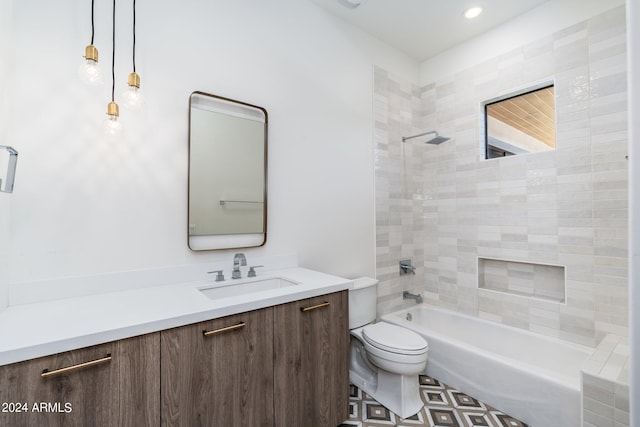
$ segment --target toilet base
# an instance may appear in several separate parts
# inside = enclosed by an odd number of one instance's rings
[[[404,419],[414,415],[422,409],[423,403],[420,396],[419,379],[419,372],[423,371],[427,362],[425,357],[422,367],[414,367],[407,371],[413,373],[404,375],[399,373],[393,373],[377,366],[369,358],[362,339],[361,328],[351,330],[350,351],[350,367],[349,372],[350,382],[369,395],[392,412]]]
[[[368,394],[392,412],[404,419],[418,413],[424,405],[420,397],[419,382],[419,375],[399,375],[378,369],[375,379],[371,377],[365,378],[357,373],[350,370],[350,382]]]
[[[383,370],[378,370],[378,386],[375,394],[372,396],[387,408],[404,419],[410,416],[414,415],[422,409],[423,405],[420,395],[418,375],[401,375],[393,374]]]

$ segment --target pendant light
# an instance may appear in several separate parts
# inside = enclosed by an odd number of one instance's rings
[[[93,45],[94,41],[94,0],[91,0],[91,41],[90,45],[86,46],[84,55],[85,61],[80,66],[78,71],[81,79],[84,83],[94,86],[100,85],[104,83],[103,75],[98,63],[98,49]]]
[[[112,77],[111,98],[111,102],[109,102],[107,110],[107,118],[105,122],[105,131],[110,135],[116,135],[121,132],[122,126],[118,120],[119,114],[119,108],[114,98],[115,86],[115,18],[116,0],[113,0],[113,9],[112,32],[112,62],[111,67]]]
[[[133,0],[133,70],[128,77],[128,84],[127,88],[123,94],[124,105],[133,108],[140,108],[143,103],[143,96],[140,87],[140,77],[136,72],[136,61],[135,63],[136,53],[136,0]]]

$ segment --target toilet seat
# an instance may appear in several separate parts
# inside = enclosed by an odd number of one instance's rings
[[[362,330],[362,336],[365,342],[376,349],[401,355],[413,355],[418,356],[426,353],[428,349],[428,344],[426,340],[418,334],[405,328],[395,325],[383,322],[366,325]]]

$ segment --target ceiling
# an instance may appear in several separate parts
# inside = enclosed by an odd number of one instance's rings
[[[419,61],[423,61],[466,40],[476,36],[550,0],[364,0],[361,5],[353,9],[345,7],[336,0],[310,0],[331,13],[347,21],[379,39],[404,52]],[[477,5],[483,7],[483,13],[471,21],[463,17],[463,12],[469,7]]]

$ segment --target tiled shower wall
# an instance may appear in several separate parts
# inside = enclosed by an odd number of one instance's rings
[[[422,180],[423,151],[408,143],[401,142],[403,136],[409,136],[421,130],[419,113],[422,109],[419,87],[396,79],[380,68],[376,68],[374,74],[374,110],[376,126],[374,131],[376,218],[376,276],[379,281],[378,292],[378,314],[386,313],[402,305],[402,290],[422,291],[424,280],[424,208],[422,200],[423,189]],[[411,259],[416,269],[416,275],[399,276],[399,261],[403,259]]]
[[[592,346],[608,332],[626,337],[628,317],[627,250],[627,124],[625,10],[622,6],[501,56],[422,87],[397,80],[378,67],[375,71],[375,138],[377,254],[377,276],[380,281],[378,309],[380,315],[412,303],[402,301],[401,291],[407,289],[422,293],[427,302],[505,324]],[[481,102],[492,98],[550,80],[556,85],[557,151],[483,160]],[[562,303],[478,289],[478,258],[564,266],[566,302]],[[418,139],[402,144],[401,137],[433,129],[453,139],[440,145],[424,145]],[[398,260],[410,257],[417,268],[416,275],[398,276]]]

